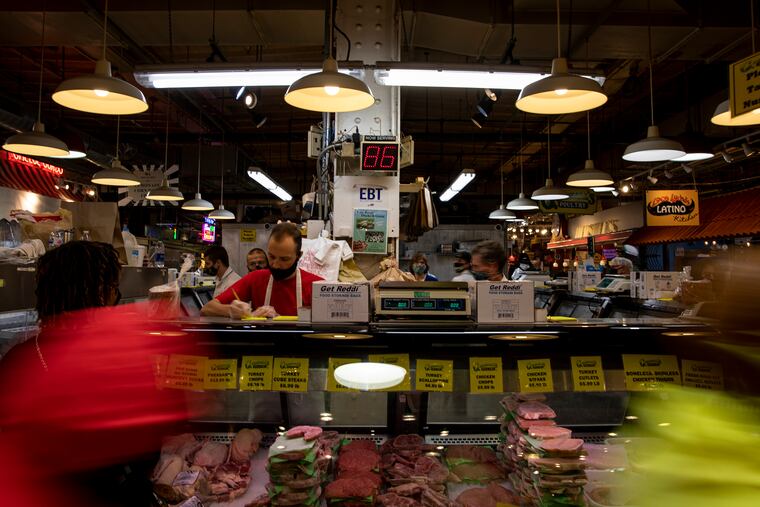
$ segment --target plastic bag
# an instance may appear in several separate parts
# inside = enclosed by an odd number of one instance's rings
[[[181,302],[179,279],[192,268],[194,261],[194,256],[188,255],[185,257],[177,279],[170,283],[149,288],[148,309],[148,314],[149,318],[158,319],[167,319],[169,320],[179,318],[181,314]]]

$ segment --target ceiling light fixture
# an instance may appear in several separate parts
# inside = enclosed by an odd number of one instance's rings
[[[672,179],[673,177],[673,175],[671,171],[667,169],[665,169],[663,173],[664,176],[668,179]]]
[[[722,157],[727,164],[731,164],[732,163],[734,159],[733,158],[728,152],[728,151],[724,149],[724,150],[719,153],[723,156]]]
[[[347,387],[364,391],[385,389],[396,386],[402,383],[407,373],[406,369],[400,366],[389,364],[373,362],[360,362],[358,363],[351,363],[342,365],[335,369],[333,374],[335,379],[338,383]]]
[[[177,188],[169,186],[168,180],[164,172],[161,185],[157,188],[150,190],[146,196],[146,199],[158,201],[180,201],[184,199],[183,195]],[[169,96],[167,92],[166,128],[165,129],[165,156],[164,160],[163,171],[168,170],[169,123],[170,113],[170,105]]]
[[[245,105],[248,109],[253,109],[257,106],[258,99],[256,94],[252,92],[247,92],[249,93],[246,93],[243,100]]]
[[[686,164],[682,163],[681,166],[681,167],[687,175],[688,174],[692,173],[693,170],[692,167]]]
[[[746,157],[750,157],[756,153],[756,152],[748,143],[744,142],[741,146],[744,153]]]
[[[92,183],[110,186],[120,186],[127,187],[140,185],[140,181],[135,174],[131,172],[122,166],[119,160],[120,119],[120,116],[117,116],[116,151],[115,157],[110,168],[104,169],[97,172],[91,178]]]
[[[595,193],[600,193],[617,190],[614,186],[608,185],[603,185],[605,186],[591,187],[590,187],[592,191],[597,192]]]
[[[520,192],[518,198],[512,200],[507,204],[506,209],[514,211],[531,211],[539,209],[539,205],[534,201],[525,197],[524,190],[524,182],[523,159],[522,153],[523,149],[524,115],[523,116],[523,121],[521,125],[520,146],[519,160],[520,170]]]
[[[500,160],[499,168],[500,184],[500,188],[501,196],[499,208],[493,211],[489,215],[489,219],[496,220],[509,221],[513,221],[517,219],[516,215],[511,211],[505,208],[504,202],[504,198],[503,187],[504,179],[501,161]]]
[[[590,118],[590,114],[587,110],[587,158],[583,169],[572,173],[568,178],[566,184],[573,187],[605,187],[615,182],[608,173],[596,169],[593,161],[591,157]]]
[[[104,12],[102,58],[97,61],[94,74],[85,75],[69,79],[60,84],[52,96],[54,102],[71,109],[97,114],[126,115],[142,113],[148,109],[148,105],[142,92],[134,86],[120,79],[112,77],[111,64],[106,58],[108,10],[108,0],[106,0]]]
[[[500,91],[494,91],[488,88],[487,87],[484,91],[485,95],[491,100],[495,102],[497,101],[500,95]]]
[[[7,151],[23,155],[53,157],[65,157],[71,154],[65,142],[49,134],[45,133],[45,127],[41,120],[41,111],[43,76],[44,65],[45,43],[46,11],[42,10],[42,19],[41,50],[40,62],[38,102],[38,112],[36,121],[34,124],[31,132],[23,132],[13,135],[6,140],[2,148]]]
[[[220,191],[220,203],[218,208],[209,213],[208,217],[215,220],[235,220],[235,215],[230,211],[225,209],[223,203],[224,181],[224,174],[225,170],[224,161],[225,157],[224,150],[224,133],[221,149],[221,168]]]
[[[647,177],[647,179],[651,184],[655,185],[657,184],[659,180],[657,177],[653,176],[653,172],[651,169]]]
[[[471,118],[472,123],[479,128],[483,128],[483,126],[487,119],[483,114],[478,111]]]
[[[625,194],[629,193],[631,191],[631,187],[629,183],[623,183],[620,188],[620,192],[624,193]]]
[[[487,95],[484,95],[476,107],[477,111],[485,117],[487,118],[492,112],[494,105],[494,101],[490,99]]]
[[[184,65],[138,66],[134,73],[135,80],[146,88],[185,88],[240,87],[236,95],[236,100],[243,96],[246,87],[288,87],[297,80],[320,71],[319,65],[311,65],[300,68],[294,68],[292,64],[288,65],[247,65],[215,63],[189,67]],[[340,73],[349,74],[362,73],[357,68],[339,70]]]
[[[248,167],[248,176],[270,192],[275,195],[283,201],[288,201],[292,200],[292,196],[275,182],[258,167],[254,166]]]
[[[464,169],[455,180],[442,194],[439,199],[443,202],[447,202],[455,196],[469,184],[475,177],[475,172],[471,169]]]
[[[535,201],[563,200],[569,198],[569,194],[565,189],[554,187],[553,181],[551,178],[551,146],[550,142],[551,134],[551,127],[550,120],[547,120],[547,178],[544,186],[534,191],[531,198]]]
[[[674,162],[690,162],[710,159],[715,156],[713,152],[705,149],[704,146],[707,144],[704,136],[695,134],[693,132],[679,138],[679,140],[684,149],[685,153],[683,156],[673,159]]]
[[[194,198],[182,204],[182,209],[188,211],[211,211],[215,209],[212,203],[202,198],[200,191],[201,161],[201,151],[202,139],[201,135],[202,131],[202,110],[201,112],[199,122],[198,153],[197,178],[197,190]]]

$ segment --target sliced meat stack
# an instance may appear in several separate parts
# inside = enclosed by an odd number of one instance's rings
[[[341,448],[336,464],[336,479],[325,487],[325,497],[329,505],[336,504],[342,507],[363,507],[375,505],[383,481],[379,475],[380,459],[376,444],[370,440],[354,440]]]
[[[450,471],[450,481],[480,484],[485,484],[495,481],[503,481],[506,476],[506,471],[496,454],[491,448],[471,445],[453,445],[446,448],[446,463]]]
[[[325,440],[319,441],[323,433],[320,427],[298,426],[279,436],[269,449],[267,468],[270,478],[267,488],[270,505],[275,506],[315,506],[319,504],[323,479],[327,474],[332,455],[330,443],[335,435],[330,435]]]

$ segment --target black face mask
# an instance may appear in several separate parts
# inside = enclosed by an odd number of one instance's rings
[[[286,268],[276,268],[270,267],[268,268],[274,280],[279,281],[284,280],[291,276],[296,270],[298,265],[298,259],[296,259],[290,267]]]
[[[476,280],[480,281],[487,280],[489,279],[491,275],[489,273],[477,271],[472,271],[472,274],[475,279]]]
[[[218,270],[216,266],[212,265],[206,268],[206,272],[211,276],[216,276],[218,272]]]
[[[455,262],[454,267],[455,272],[460,273],[466,270],[468,266],[467,264],[460,263],[456,263]]]

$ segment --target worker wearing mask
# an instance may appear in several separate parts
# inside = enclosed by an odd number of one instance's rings
[[[252,271],[227,290],[205,305],[200,312],[205,316],[222,316],[238,319],[249,316],[260,317],[297,316],[299,308],[311,306],[312,292],[312,283],[323,279],[318,276],[297,268],[301,250],[302,239],[298,229],[293,223],[279,223],[272,230],[267,247],[267,254],[269,266],[267,270]]]
[[[426,257],[423,253],[417,252],[412,258],[410,265],[410,270],[416,281],[439,281],[436,276],[429,273],[429,265]]]
[[[210,275],[215,277],[216,284],[213,296],[216,297],[240,280],[241,278],[229,265],[229,258],[226,249],[220,246],[214,246],[205,251],[206,267],[206,272]]]
[[[457,274],[452,279],[452,281],[460,282],[467,281],[474,281],[475,279],[471,270],[471,256],[469,252],[464,251],[455,253],[454,269]]]
[[[506,281],[507,279],[503,273],[506,262],[506,254],[501,244],[496,241],[483,241],[475,246],[472,251],[471,256],[472,260],[471,264],[472,274],[475,280]]]
[[[247,268],[249,273],[253,271],[264,269],[268,269],[268,263],[266,253],[263,249],[259,248],[253,248],[248,252],[247,257]]]
[[[529,271],[533,271],[531,262],[527,254],[523,253],[519,257],[517,269],[513,272],[511,279],[514,281],[518,281],[526,279]]]

